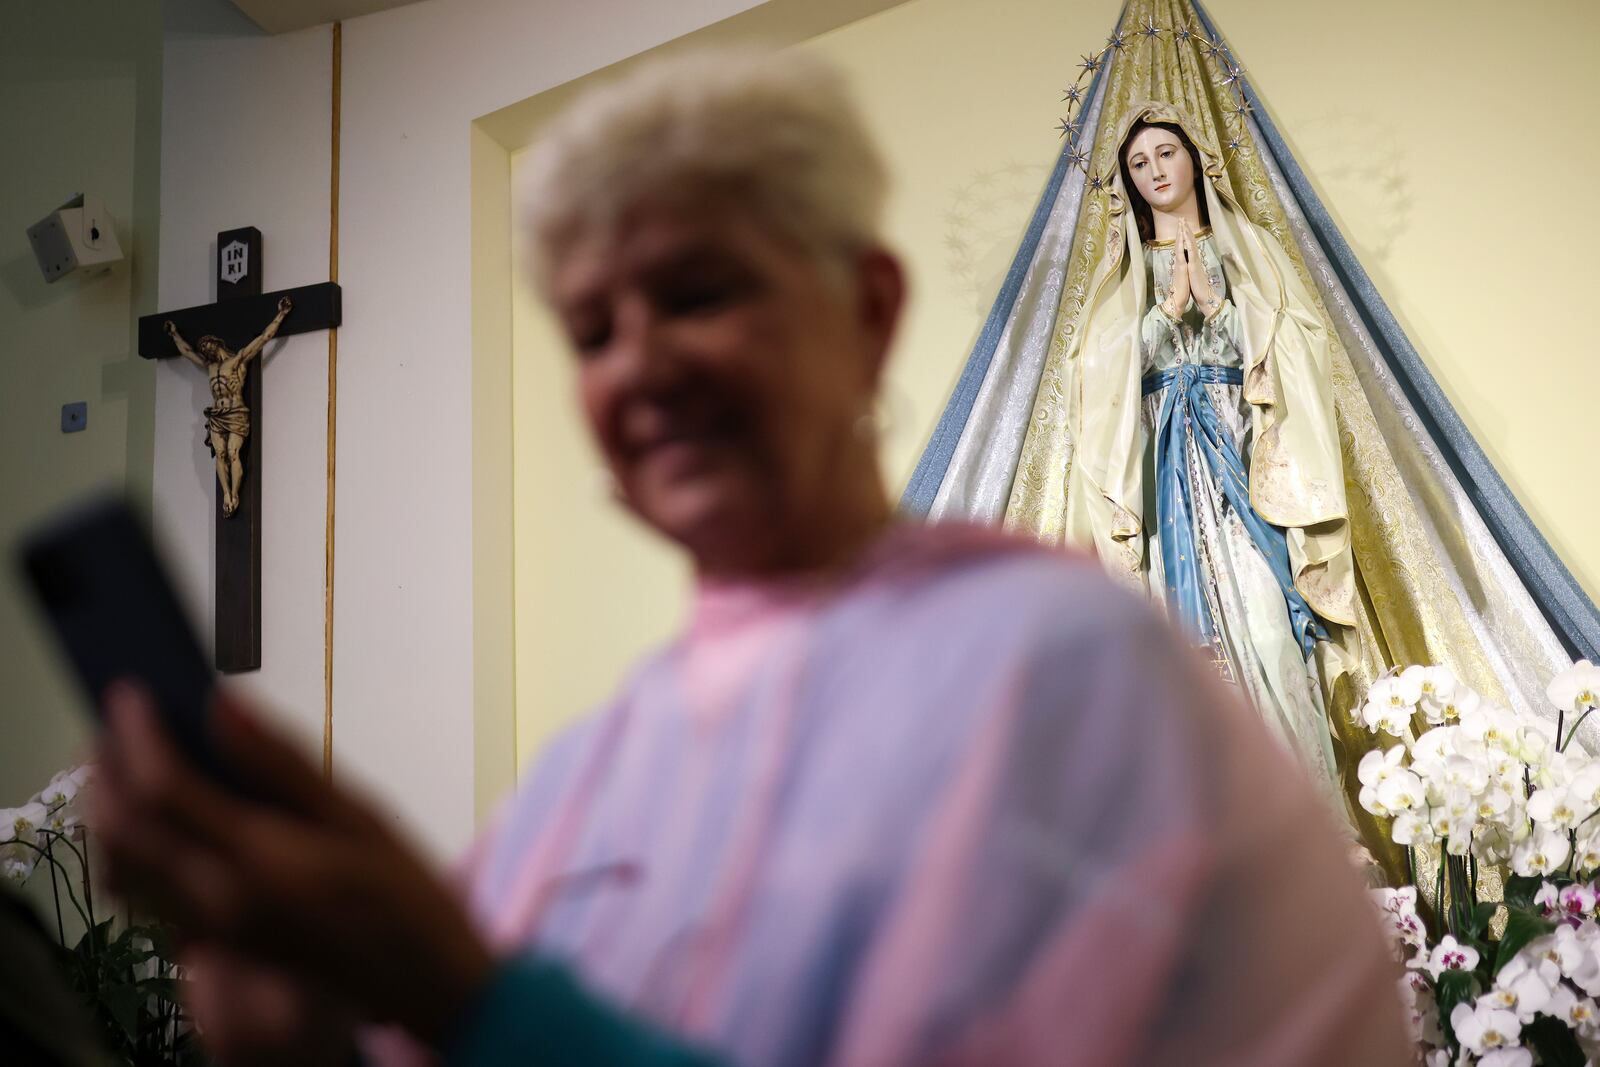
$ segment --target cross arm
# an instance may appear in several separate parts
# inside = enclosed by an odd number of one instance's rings
[[[173,339],[164,331],[164,322],[171,320],[191,343],[204,335],[215,335],[235,351],[249,344],[278,313],[277,304],[281,297],[288,296],[294,305],[277,330],[278,337],[339,327],[342,320],[341,289],[336,283],[324,282],[254,296],[240,297],[175,311],[143,316],[139,319],[138,350],[142,357],[152,359],[168,358],[180,355]]]

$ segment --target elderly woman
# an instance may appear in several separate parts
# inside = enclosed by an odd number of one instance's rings
[[[531,232],[543,288],[572,341],[581,407],[626,508],[691,558],[699,586],[681,636],[641,664],[610,703],[553,743],[466,864],[453,892],[361,802],[334,788],[231,697],[218,701],[218,731],[234,762],[281,801],[267,808],[224,795],[178,763],[136,688],[112,692],[98,822],[117,883],[185,928],[195,966],[194,1007],[207,1037],[225,1056],[279,1063],[347,1059],[358,1040],[375,1059],[592,1065],[1326,1064],[1407,1062],[1391,965],[1336,834],[1294,766],[1176,636],[1089,562],[978,530],[897,525],[876,462],[872,405],[903,302],[902,268],[879,240],[884,171],[835,73],[800,54],[727,53],[661,62],[584,99],[549,132],[534,161]]]

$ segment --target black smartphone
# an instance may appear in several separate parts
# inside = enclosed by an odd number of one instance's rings
[[[145,525],[120,496],[99,497],[59,515],[23,538],[19,557],[25,576],[97,716],[106,687],[120,679],[134,679],[149,689],[173,743],[197,768],[231,789],[239,787],[213,743],[208,714],[216,677],[159,559]]]

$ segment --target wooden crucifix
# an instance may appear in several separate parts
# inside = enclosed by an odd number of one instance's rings
[[[182,356],[204,368],[210,381],[212,403],[204,412],[204,441],[214,454],[216,471],[215,652],[217,670],[232,673],[260,668],[261,543],[261,350],[273,337],[333,328],[341,322],[341,290],[336,283],[326,282],[263,294],[262,236],[255,227],[219,232],[217,239],[217,302],[139,318],[139,355],[154,359]]]

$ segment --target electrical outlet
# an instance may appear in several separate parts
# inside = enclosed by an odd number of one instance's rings
[[[72,433],[84,430],[87,424],[87,402],[80,401],[63,405],[61,409],[61,432],[66,433]]]

